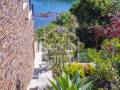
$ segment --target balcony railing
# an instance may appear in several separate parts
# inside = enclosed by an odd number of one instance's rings
[[[34,7],[34,6],[31,2],[31,0],[27,0],[29,1],[29,10],[32,10],[32,14],[34,17],[34,9],[33,11]]]

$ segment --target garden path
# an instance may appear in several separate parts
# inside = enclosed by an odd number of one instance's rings
[[[28,86],[27,90],[30,90],[30,88],[35,88],[35,87],[39,87],[40,89],[45,88],[46,86],[50,86],[50,83],[49,82],[48,79],[50,79],[50,80],[54,78],[52,77],[52,71],[49,70],[47,72],[43,72],[38,74],[38,79],[34,79],[32,78],[29,84],[29,86]],[[33,71],[35,68],[41,68],[39,67],[40,64],[44,63],[44,62],[42,62],[42,54],[44,53],[42,52],[42,44],[39,44],[35,42],[35,51],[36,53],[35,53],[34,68],[33,68]],[[39,50],[38,49],[39,48]],[[33,72],[34,72],[34,71]]]

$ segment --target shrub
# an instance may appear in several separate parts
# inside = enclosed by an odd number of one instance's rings
[[[95,35],[94,35],[96,39],[104,38],[108,38],[106,39],[116,37],[120,37],[120,18],[119,20],[120,16],[120,12],[118,11],[110,20],[110,24],[108,24],[101,26],[95,27],[93,31]]]
[[[119,37],[120,39],[120,18],[119,20],[120,16],[120,12],[117,13],[119,14],[115,14],[114,17],[112,17],[109,24],[103,25],[101,26],[97,25],[91,28],[83,30],[84,29],[78,29],[77,32],[78,37],[79,35],[80,41],[84,42],[86,47],[96,47],[98,49],[102,49],[100,48],[102,44],[102,42],[106,39],[110,39],[115,37]]]
[[[82,63],[89,63],[90,61],[90,60],[87,54],[87,50],[85,49],[81,50],[80,49],[79,56],[79,62]]]
[[[105,40],[102,46],[102,50],[96,51],[98,50],[92,49],[88,49],[88,53],[87,51],[89,57],[91,60],[91,61],[95,63],[95,70],[94,75],[98,78],[96,82],[96,87],[100,87],[105,89],[106,88],[113,88],[114,86],[119,87],[115,85],[117,85],[118,82],[119,84],[119,69],[120,53],[120,45],[119,38],[114,38],[110,40]],[[112,84],[113,86],[113,87],[111,86]],[[114,82],[116,83],[113,83]]]
[[[119,54],[120,56],[120,39],[118,38],[114,38],[109,40],[108,39],[104,40],[102,47],[102,49],[104,49],[111,53],[111,54],[118,55]]]
[[[83,66],[77,63],[78,62],[74,62],[72,63],[68,63],[64,65],[64,69],[63,69],[66,73],[72,75],[70,76],[74,76],[77,71],[80,71],[80,76],[83,77],[84,77],[84,75]]]
[[[92,74],[94,71],[94,66],[91,64],[82,64],[75,62],[71,63],[69,63],[65,64],[63,69],[65,73],[70,74],[72,76],[74,76],[76,72],[78,72],[79,70],[80,74],[81,78],[82,77],[90,75],[92,75]]]
[[[102,78],[104,78],[108,80],[112,80],[114,77],[113,72],[112,69],[113,71],[112,63],[115,62],[114,57],[111,56],[107,51],[103,50],[97,51],[92,49],[88,49],[88,54],[91,59],[95,64],[96,72],[96,74]]]

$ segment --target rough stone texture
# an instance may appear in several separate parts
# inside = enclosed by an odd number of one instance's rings
[[[27,86],[28,85],[32,75],[32,71],[34,56],[34,51],[33,33],[33,29],[32,20],[28,20],[28,14],[27,16],[28,11],[28,8],[26,8],[27,10],[23,10],[23,1],[21,0],[0,0],[0,90],[26,90]]]

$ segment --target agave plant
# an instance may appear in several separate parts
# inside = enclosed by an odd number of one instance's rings
[[[93,80],[92,82],[90,79],[86,78],[80,78],[80,76],[79,71],[71,80],[69,77],[69,75],[68,75],[63,72],[62,71],[62,75],[58,77],[54,78],[56,79],[52,81],[53,80],[49,80],[53,88],[53,90],[91,90]]]

